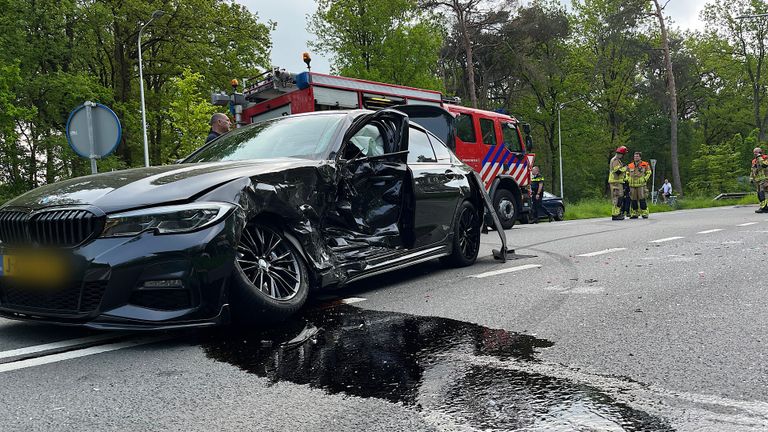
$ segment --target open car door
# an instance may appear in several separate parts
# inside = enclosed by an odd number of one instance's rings
[[[406,163],[408,150],[408,116],[398,111],[382,110],[359,117],[346,132],[339,153],[339,188],[336,205],[340,218],[335,228],[335,249],[345,258],[366,258],[386,253],[395,249],[411,247],[413,235],[412,223],[413,213],[410,172]]]
[[[455,151],[456,147],[455,140],[455,119],[453,115],[441,107],[430,105],[420,105],[402,105],[391,108],[407,114],[411,121],[420,125],[442,140],[451,151]],[[494,259],[504,261],[514,254],[514,250],[508,249],[505,233],[488,194],[479,175],[475,172],[473,176],[468,177],[474,183],[485,205],[486,213],[484,229],[487,233],[487,226],[493,226],[498,233],[502,244],[500,250],[493,250]]]

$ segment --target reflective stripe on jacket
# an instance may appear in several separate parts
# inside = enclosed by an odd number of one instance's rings
[[[608,184],[619,183],[624,183],[626,174],[626,168],[621,161],[618,156],[614,156],[611,160],[609,166]]]
[[[756,158],[752,160],[750,179],[756,181],[762,181],[768,179],[768,155],[760,155],[759,160]]]
[[[634,162],[630,163],[627,168],[628,172],[628,179],[630,187],[644,187],[651,176],[651,168],[649,164],[644,161],[640,161],[639,164],[635,164]]]

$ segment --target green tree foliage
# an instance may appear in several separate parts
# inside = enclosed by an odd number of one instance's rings
[[[265,24],[243,6],[226,0],[65,0],[56,1],[24,0],[0,0],[0,64],[3,68],[1,82],[11,82],[14,105],[34,115],[18,115],[2,110],[16,121],[11,132],[0,133],[0,146],[3,150],[0,160],[2,172],[13,173],[9,178],[0,178],[2,188],[22,191],[42,183],[90,173],[88,162],[76,156],[66,143],[64,131],[69,112],[87,100],[104,103],[117,113],[123,127],[123,139],[115,156],[99,161],[100,171],[138,166],[144,162],[140,116],[138,69],[138,29],[158,8],[166,13],[144,30],[142,46],[150,154],[152,164],[162,163],[194,147],[193,138],[179,135],[189,133],[200,139],[198,129],[180,121],[178,96],[196,108],[188,119],[201,119],[199,102],[208,98],[210,90],[227,88],[230,79],[254,76],[268,65],[271,23]],[[18,79],[7,80],[6,65],[18,65]],[[200,76],[183,75],[185,70],[193,71]],[[203,119],[203,127],[207,129],[208,119]],[[196,96],[187,92],[194,88]]]
[[[442,39],[442,30],[433,17],[419,9],[415,0],[319,0],[317,12],[309,19],[308,30],[317,36],[317,40],[309,43],[313,48],[332,55],[334,72],[345,76],[423,88],[436,89],[443,88],[436,71]]]
[[[713,145],[703,145],[700,150],[698,156],[692,160],[691,167],[694,173],[688,186],[693,193],[713,195],[726,191],[736,191],[743,188],[745,181],[739,182],[739,176],[743,181],[745,172],[744,167],[749,167],[749,163],[745,164],[741,156],[746,148],[753,149],[757,142],[757,136],[759,132],[756,130],[744,139],[741,134],[737,134],[730,139]]]
[[[168,112],[171,134],[171,145],[164,148],[163,156],[164,162],[171,162],[197,149],[205,140],[209,130],[209,123],[211,116],[214,112],[214,108],[207,99],[201,96],[204,77],[201,73],[193,72],[188,68],[183,71],[182,77],[171,78],[170,101]]]

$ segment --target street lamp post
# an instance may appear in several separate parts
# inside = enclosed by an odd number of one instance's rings
[[[146,113],[144,91],[142,60],[142,49],[141,45],[142,33],[144,29],[151,24],[154,19],[161,17],[165,13],[161,10],[157,10],[152,13],[151,19],[148,22],[141,26],[138,35],[138,56],[140,80],[140,92],[141,104],[142,122],[143,134],[144,156],[145,168],[150,166],[149,161],[148,144],[146,120]]]
[[[558,126],[559,165],[560,189],[560,198],[563,199],[564,198],[563,185],[563,173],[562,150],[561,123],[561,110],[567,105],[580,100],[584,97],[580,97],[564,103],[558,104],[557,108]]]

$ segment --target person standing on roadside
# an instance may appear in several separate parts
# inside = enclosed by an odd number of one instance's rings
[[[615,155],[611,160],[609,164],[609,171],[608,182],[611,194],[613,207],[612,208],[612,220],[623,220],[624,218],[622,211],[624,189],[624,185],[626,174],[626,168],[622,162],[622,158],[628,151],[625,146],[620,146],[615,151]]]
[[[540,173],[539,167],[535,166],[531,170],[531,192],[533,204],[533,223],[538,223],[541,213],[545,213],[549,218],[549,222],[553,222],[553,216],[542,204],[542,198],[544,190],[544,178]]]
[[[757,147],[753,149],[754,158],[751,165],[750,181],[755,184],[757,191],[758,198],[760,202],[760,207],[754,212],[759,213],[768,213],[768,200],[766,197],[766,190],[768,190],[768,156],[764,155],[762,148]]]
[[[647,162],[641,160],[641,152],[635,152],[632,163],[627,166],[627,174],[629,182],[631,204],[630,215],[630,219],[637,219],[639,215],[644,219],[649,218],[649,212],[646,199],[647,193],[647,189],[646,185],[652,174],[651,167]]]
[[[214,113],[211,118],[210,123],[211,128],[205,142],[206,144],[211,141],[224,134],[230,131],[231,127],[231,122],[229,118],[225,114],[221,113]]]

